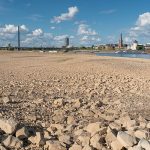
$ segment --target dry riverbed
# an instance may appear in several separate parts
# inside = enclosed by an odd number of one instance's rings
[[[11,149],[62,150],[120,150],[124,149],[135,150],[150,150],[150,137],[149,133],[150,125],[150,60],[122,58],[102,57],[98,56],[81,54],[54,54],[35,52],[7,52],[1,51],[0,54],[0,144],[0,149]]]

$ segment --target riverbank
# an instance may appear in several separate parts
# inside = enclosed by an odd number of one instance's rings
[[[104,57],[91,55],[69,54],[70,53],[62,54],[54,54],[34,52],[0,52],[0,115],[4,118],[13,118],[20,124],[27,126],[40,127],[48,129],[53,124],[55,124],[63,126],[63,133],[55,132],[58,138],[60,135],[69,136],[74,140],[70,143],[64,144],[63,147],[67,146],[71,147],[79,135],[75,134],[78,130],[82,131],[91,123],[100,122],[102,127],[108,127],[109,123],[122,116],[123,115],[128,114],[133,119],[137,120],[141,116],[150,121],[149,115],[150,115],[150,70],[150,60],[138,59]],[[32,147],[32,144],[28,147],[35,150],[39,146]],[[105,145],[101,146],[104,148],[110,149]],[[60,142],[57,137],[55,141]],[[78,143],[82,148],[84,147],[83,145]]]

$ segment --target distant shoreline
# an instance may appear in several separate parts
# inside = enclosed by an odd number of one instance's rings
[[[17,51],[19,50],[8,50],[4,49],[4,50],[1,49],[0,51],[14,52],[18,52],[16,51],[21,52],[28,52],[26,51],[33,52],[42,52],[47,53],[45,52],[50,52],[54,53],[52,52],[56,53],[54,52],[63,53],[75,53],[88,54],[103,53],[114,53],[120,51],[120,52],[123,51],[135,52],[139,53],[143,53],[143,52],[147,54],[150,54],[150,50],[141,51],[135,50],[74,50],[76,49],[72,50],[64,50],[66,49],[60,50],[55,49],[53,50],[35,50],[37,49],[33,50],[35,49],[31,50],[26,49],[22,50]]]

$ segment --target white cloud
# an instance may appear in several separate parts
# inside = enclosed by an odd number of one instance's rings
[[[88,36],[84,36],[79,40],[83,41],[87,41],[88,40]]]
[[[80,40],[80,41],[85,42],[92,42],[92,41],[96,42],[100,42],[101,41],[100,37],[96,37],[92,36],[93,37],[89,36],[85,35],[87,36],[83,36]]]
[[[139,16],[134,26],[130,28],[127,36],[126,41],[129,42],[136,39],[138,40],[139,39],[141,40],[142,39],[149,41],[150,35],[150,12],[145,12],[147,13],[144,13],[140,15]]]
[[[29,35],[24,38],[21,43],[22,43],[23,46],[35,47],[46,46],[50,46],[51,45],[51,41],[53,41],[53,35],[50,33],[43,33],[39,36],[36,35],[36,37],[34,33],[34,36],[32,31],[32,34]]]
[[[80,35],[97,35],[96,31],[91,29],[87,24],[80,24],[78,28],[78,30],[77,34]]]
[[[32,30],[32,35],[35,36],[41,36],[43,34],[43,30],[39,28],[40,29],[37,29],[33,31]]]
[[[9,24],[10,25],[5,25],[4,29],[3,27],[2,30],[3,32],[8,33],[16,33],[18,30],[17,26]]]
[[[101,39],[97,32],[93,29],[88,26],[90,25],[85,24],[81,24],[78,26],[77,35],[79,39],[79,43],[85,45],[93,45],[94,43],[94,45],[99,43],[101,40]]]
[[[59,41],[61,41],[65,39],[68,35],[58,35],[60,36],[56,36],[55,35],[54,40]]]
[[[28,30],[28,29],[25,25],[21,25],[20,27],[21,31],[27,32]]]
[[[143,27],[141,26],[146,26],[150,25],[150,12],[146,12],[146,13],[141,14],[138,19],[136,25],[137,23],[137,26]]]
[[[7,23],[4,27],[0,28],[0,32],[3,33],[17,33],[18,31],[18,27],[14,25],[10,24],[7,25]],[[21,31],[28,31],[28,29],[25,25],[21,25],[20,28]]]
[[[70,20],[80,11],[78,9],[75,5],[74,7],[70,7],[68,8],[68,12],[67,13],[63,13],[59,16],[55,16],[53,20],[50,22],[55,23],[59,23],[63,21]]]

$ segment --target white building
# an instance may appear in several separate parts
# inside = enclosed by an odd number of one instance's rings
[[[135,40],[131,46],[131,48],[130,46],[131,50],[137,50],[138,43],[139,42]]]

